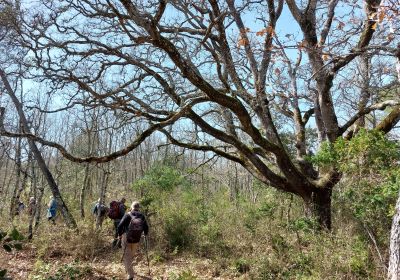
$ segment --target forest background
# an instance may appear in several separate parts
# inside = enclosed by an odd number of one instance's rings
[[[20,279],[117,279],[123,275],[119,252],[111,250],[112,226],[109,220],[100,229],[91,211],[98,198],[105,204],[122,197],[140,201],[151,227],[149,255],[153,279],[382,279],[397,279],[400,266],[394,262],[399,239],[391,221],[396,221],[400,158],[398,122],[400,118],[399,84],[400,78],[399,1],[312,1],[41,1],[31,2],[2,0],[0,7],[1,145],[0,149],[1,239],[6,252],[0,254],[2,273]],[[49,195],[56,197],[59,205],[58,221],[54,227],[44,219]],[[26,203],[33,196],[37,206],[32,216],[16,211],[19,201]],[[146,260],[142,259],[138,268],[140,277],[146,278]],[[24,269],[17,271],[12,262],[22,262]]]

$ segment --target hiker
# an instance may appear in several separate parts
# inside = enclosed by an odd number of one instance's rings
[[[108,211],[108,209],[104,204],[100,204],[101,199],[99,198],[93,209],[93,214],[96,215],[94,216],[100,220],[98,220],[98,224],[101,228],[104,220]]]
[[[147,236],[149,228],[145,218],[143,214],[139,212],[140,206],[138,201],[134,201],[131,206],[131,211],[126,213],[119,224],[117,229],[119,238],[121,240],[123,253],[123,260],[126,271],[128,275],[128,280],[133,280],[134,275],[133,266],[133,258],[137,251],[142,232]]]
[[[48,205],[47,215],[48,221],[52,221],[54,225],[55,224],[55,220],[57,207],[57,202],[54,196],[50,196],[50,200],[48,204]]]
[[[23,214],[21,213],[23,212],[25,208],[25,204],[19,199],[19,196],[17,199],[16,214],[17,215]]]
[[[113,220],[114,220],[114,225],[115,233],[114,237],[113,246],[116,246],[118,242],[118,232],[117,228],[121,220],[125,213],[126,209],[125,202],[126,200],[127,199],[123,198],[119,201],[114,201],[110,202],[110,207],[108,213],[108,217]]]
[[[35,199],[34,197],[30,197],[28,207],[28,215],[31,216],[34,214],[35,210],[35,208],[36,204]]]

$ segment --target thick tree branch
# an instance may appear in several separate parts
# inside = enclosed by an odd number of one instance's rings
[[[240,15],[235,6],[234,0],[227,0],[227,3],[230,10],[236,23],[238,29],[239,29],[241,40],[244,40],[244,46],[248,61],[249,61],[250,66],[253,76],[256,81],[260,79],[259,78],[258,66],[251,47],[250,41],[247,35],[247,31],[242,19]]]
[[[400,103],[400,101],[391,100],[387,100],[380,103],[375,104],[368,107],[364,108],[356,113],[355,115],[342,126],[340,127],[339,132],[341,136],[351,125],[352,125],[361,117],[368,114],[373,111],[378,110],[385,110],[387,107],[392,106],[398,106]],[[393,120],[389,121],[390,117],[387,122],[391,122],[395,120],[395,117]],[[392,112],[397,110],[394,109]],[[379,130],[383,130],[383,128]],[[382,125],[383,127],[383,122]]]
[[[159,129],[159,131],[163,133],[173,145],[179,146],[185,148],[201,151],[206,151],[212,152],[220,156],[238,163],[242,165],[244,165],[245,164],[243,160],[239,157],[232,154],[224,151],[212,146],[204,145],[199,145],[192,143],[184,143],[174,138],[167,130],[163,129]]]
[[[154,17],[155,24],[158,24],[162,17],[164,13],[166,8],[167,2],[166,0],[159,0],[159,5],[156,15]]]
[[[389,114],[389,115],[384,118],[378,125],[376,128],[376,129],[385,133],[387,133],[391,131],[396,125],[400,120],[400,106],[397,106],[393,108],[393,109]]]
[[[331,28],[333,19],[335,14],[335,9],[339,1],[340,0],[330,0],[328,6],[327,18],[325,21],[325,23],[322,31],[321,32],[320,40],[319,41],[319,45],[322,46],[324,45],[328,35]]]
[[[376,19],[378,11],[378,8],[382,0],[365,0],[366,6],[366,19],[364,25],[363,31],[362,31],[356,47],[353,49],[351,53],[343,57],[335,59],[331,70],[333,74],[336,73],[342,68],[351,62],[354,58],[358,56],[360,52],[359,51],[364,48],[369,44],[376,29]]]

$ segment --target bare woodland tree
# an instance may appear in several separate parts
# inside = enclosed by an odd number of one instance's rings
[[[61,211],[67,224],[71,227],[76,228],[76,223],[73,217],[70,213],[64,201],[57,185],[53,177],[40,152],[35,143],[32,139],[28,139],[29,146],[37,162],[39,167],[44,175],[51,190],[53,195],[57,200],[60,206]],[[21,121],[22,131],[25,132],[31,132],[26,118],[22,110],[22,106],[15,95],[10,85],[4,72],[0,68],[0,77],[5,87],[7,92],[10,96],[14,103]],[[4,125],[3,121],[4,119],[4,108],[0,107],[0,126],[3,131]]]
[[[76,228],[76,223],[69,211],[62,198],[61,194],[57,185],[36,144],[33,140],[28,138],[28,142],[30,150],[38,164],[39,167],[44,175],[53,194],[59,203],[61,211],[67,224],[71,227]],[[3,23],[0,30],[1,32],[0,43],[3,43],[7,39],[11,41],[8,37],[15,36],[15,32],[18,28],[19,22],[18,16],[20,7],[18,1],[15,6],[7,3],[1,6],[1,14],[0,18]],[[16,133],[19,134],[30,133],[30,128],[29,123],[25,115],[22,104],[18,98],[15,91],[10,84],[9,79],[4,69],[6,65],[2,63],[0,66],[1,91],[7,94],[10,98],[16,109],[19,119],[21,133]],[[20,149],[17,154],[17,183],[12,200],[11,207],[11,212],[13,212],[20,190],[23,186],[25,182],[20,182],[21,165],[20,160]],[[3,135],[14,137],[19,135],[8,134],[5,130],[5,126],[4,122],[5,116],[5,108],[0,106],[0,130]],[[7,48],[12,52],[14,48],[19,49],[11,44]],[[15,69],[15,65],[11,65],[11,69]],[[7,58],[2,57],[2,61]],[[13,213],[11,213],[11,217],[13,217]],[[21,54],[19,53],[16,57]]]
[[[80,0],[54,1],[48,0],[36,5],[31,5],[19,30],[18,42],[30,50],[26,61],[31,77],[42,83],[47,82],[49,92],[66,102],[64,106],[53,111],[90,110],[100,106],[114,113],[121,121],[121,126],[135,126],[139,132],[125,145],[117,146],[113,152],[98,156],[79,157],[69,153],[66,147],[29,133],[23,135],[34,141],[56,148],[68,159],[77,162],[107,162],[129,153],[153,133],[162,132],[171,144],[191,149],[209,152],[238,163],[266,185],[301,197],[304,201],[306,215],[315,216],[322,227],[331,229],[331,197],[333,188],[342,177],[334,167],[319,170],[307,159],[317,147],[311,143],[313,133],[318,134],[317,146],[323,141],[334,142],[340,137],[351,138],[357,131],[352,125],[374,127],[364,117],[377,110],[392,108],[390,112],[378,119],[375,128],[387,133],[394,128],[400,117],[399,96],[387,99],[360,91],[356,84],[373,82],[364,77],[375,70],[377,58],[388,57],[386,78],[375,82],[376,87],[390,87],[398,91],[398,81],[393,82],[395,59],[399,52],[398,5],[392,0],[374,0],[356,1],[304,1],[286,0],[245,1],[123,0]],[[360,64],[371,63],[357,73]],[[353,83],[345,78],[355,73]],[[353,98],[347,97],[350,90]]]
[[[399,192],[395,208],[395,213],[393,217],[390,235],[389,261],[387,279],[392,280],[396,280],[400,279],[400,192]],[[398,78],[400,84],[400,51],[398,51],[397,56],[397,63],[396,67]]]

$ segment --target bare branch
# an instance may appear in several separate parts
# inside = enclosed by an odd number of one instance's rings
[[[340,128],[340,134],[342,134],[352,125],[361,117],[373,111],[378,110],[385,110],[387,107],[392,106],[396,106],[400,105],[400,101],[392,100],[387,100],[380,103],[375,104],[365,108],[358,112]],[[387,130],[383,128],[383,124],[382,123],[382,128],[378,128],[378,129],[383,131]],[[389,122],[391,122],[395,121],[396,117],[394,119]]]
[[[324,45],[329,32],[331,28],[332,23],[335,13],[335,9],[339,1],[340,0],[330,0],[328,5],[328,9],[327,18],[325,21],[325,22],[322,32],[321,30],[320,42],[319,40],[319,45],[322,46]]]

